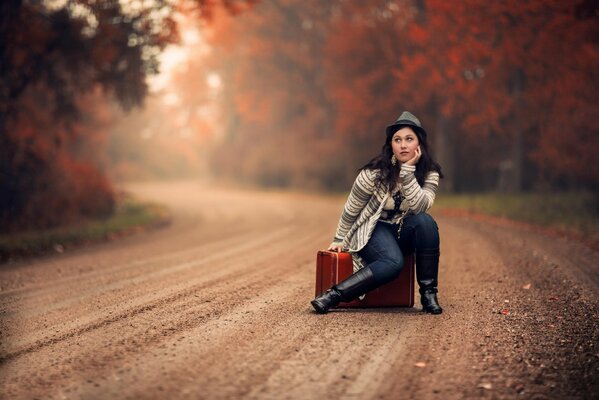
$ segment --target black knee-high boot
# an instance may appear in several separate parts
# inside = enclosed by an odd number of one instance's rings
[[[341,302],[349,302],[370,291],[379,286],[374,278],[372,270],[367,266],[359,270],[341,282],[331,288],[311,301],[311,304],[318,313],[326,313],[330,308],[334,308]]]
[[[418,249],[416,253],[416,267],[417,279],[419,286],[419,290],[421,297],[422,311],[434,314],[442,314],[442,309],[438,303],[437,294],[439,255],[439,248],[430,248],[428,249]]]

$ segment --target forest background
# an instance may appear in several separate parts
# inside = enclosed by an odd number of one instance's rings
[[[381,150],[385,127],[407,109],[419,116],[429,133],[430,145],[446,176],[440,187],[446,192],[545,193],[585,191],[598,199],[599,168],[594,158],[599,152],[598,92],[599,70],[599,2],[595,0],[463,1],[416,0],[322,1],[286,0],[104,1],[84,0],[40,1],[6,0],[0,6],[0,232],[60,226],[93,217],[110,215],[115,209],[114,181],[200,177],[264,186],[347,192],[359,168]]]

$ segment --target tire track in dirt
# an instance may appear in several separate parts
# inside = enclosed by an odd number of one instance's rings
[[[34,297],[42,296],[48,293],[53,294],[60,284],[68,288],[68,285],[76,286],[82,283],[92,283],[94,278],[103,278],[107,276],[112,277],[120,273],[132,270],[132,273],[142,274],[146,271],[137,269],[149,264],[157,264],[178,258],[189,258],[197,255],[202,252],[211,252],[218,251],[222,248],[230,245],[236,241],[243,241],[255,237],[255,233],[251,230],[251,226],[246,226],[242,232],[237,229],[227,232],[223,232],[223,238],[212,238],[210,242],[197,246],[189,247],[176,251],[140,259],[137,259],[115,265],[106,265],[98,264],[96,268],[84,271],[75,271],[78,273],[70,275],[67,274],[55,276],[49,279],[13,289],[5,289],[0,293],[0,297],[3,307],[24,300],[25,296]],[[228,239],[223,240],[224,237]]]
[[[103,277],[111,273],[134,268],[145,263],[165,261],[171,258],[194,255],[202,251],[210,252],[219,251],[214,246],[220,247],[234,244],[236,240],[241,243],[256,237],[255,231],[256,221],[245,221],[234,226],[225,225],[215,233],[208,229],[198,229],[192,225],[190,231],[183,231],[178,227],[170,227],[168,232],[179,231],[179,236],[193,237],[194,241],[179,249],[161,253],[156,256],[148,256],[147,251],[134,257],[129,257],[130,261],[115,263],[96,259],[90,260],[90,256],[85,254],[64,260],[56,256],[53,261],[62,268],[59,273],[50,277],[44,275],[42,281],[25,282],[15,288],[7,288],[5,285],[0,293],[0,298],[3,304],[9,304],[15,295],[32,291],[37,295],[44,294],[43,287],[52,292],[58,283],[66,283],[72,281],[85,281],[86,278]],[[9,265],[0,271],[0,276],[3,284],[7,281],[6,276],[22,268],[26,270],[27,266],[12,267]],[[294,222],[287,217],[272,221],[266,220],[261,223],[268,222],[274,226],[279,225],[285,225]],[[79,264],[92,264],[92,268],[73,270]],[[127,256],[128,251],[125,249],[123,256]],[[146,244],[142,243],[142,247],[146,248]],[[34,275],[35,271],[26,271],[33,272],[29,275]],[[155,244],[165,243],[161,241]]]
[[[161,295],[155,300],[148,302],[144,300],[139,304],[108,318],[101,315],[91,317],[92,321],[99,319],[101,321],[85,323],[79,328],[71,329],[67,332],[54,336],[50,339],[42,339],[26,348],[0,355],[0,363],[27,352],[34,351],[40,348],[90,331],[129,317],[152,310],[157,307],[171,304],[211,285],[215,285],[234,276],[238,279],[256,272],[248,269],[238,271],[228,269],[222,270],[214,269],[208,272],[207,276],[201,277],[201,283],[177,290],[174,294],[166,296]],[[288,228],[273,232],[270,236],[259,237],[255,242],[249,242],[243,246],[237,247],[229,252],[224,252],[209,256],[201,260],[177,265],[173,267],[164,268],[152,274],[140,276],[136,279],[130,279],[102,287],[102,291],[112,292],[116,289],[122,289],[128,292],[129,302],[134,303],[137,298],[135,292],[132,292],[132,287],[140,286],[142,290],[137,293],[141,297],[147,290],[147,280],[154,278],[163,278],[165,274],[173,274],[186,269],[207,266],[218,259],[226,259],[231,256],[232,265],[237,265],[245,256],[243,252],[267,242],[284,232],[288,231]],[[269,244],[265,251],[273,251],[281,245],[276,241]],[[167,287],[171,288],[176,284],[169,281]],[[77,295],[86,299],[88,293]],[[103,293],[107,296],[113,296],[115,293]],[[260,258],[256,258],[255,262],[260,262]]]
[[[173,306],[168,311],[175,316],[172,321],[167,320],[162,322],[168,327],[152,336],[140,332],[140,339],[135,341],[134,347],[127,349],[125,353],[129,352],[136,353],[143,350],[146,346],[165,340],[169,337],[200,323],[204,324],[223,315],[222,305],[236,304],[236,300],[239,294],[231,290],[231,294],[227,297],[217,293],[209,293],[196,300],[199,306],[191,307],[194,304],[180,303]],[[242,284],[245,291],[257,289],[265,284],[267,285],[280,278],[273,274],[272,278],[263,283],[262,277],[258,274],[254,274],[253,280],[248,277],[238,276],[243,280]],[[215,297],[219,298],[221,309],[214,309],[214,304],[206,303],[204,299],[211,299]],[[110,360],[102,360],[93,364],[98,365]],[[81,370],[86,365],[79,365],[76,369]],[[119,321],[124,323],[125,326],[127,321]],[[50,383],[53,377],[49,377]],[[86,359],[86,363],[91,362]],[[167,306],[169,304],[160,304]],[[257,266],[262,267],[259,263]],[[185,309],[185,313],[181,312]],[[89,355],[93,357],[93,353]]]
[[[255,233],[241,238],[236,237],[190,251],[186,251],[183,256],[179,254],[166,255],[124,264],[122,268],[107,268],[106,276],[101,276],[101,271],[97,271],[93,274],[72,277],[68,282],[53,282],[47,287],[42,287],[32,292],[27,296],[15,296],[8,305],[16,302],[15,309],[21,304],[26,303],[28,308],[34,311],[33,316],[37,313],[47,313],[53,310],[103,291],[113,290],[132,283],[140,283],[157,278],[163,278],[168,275],[177,273],[183,270],[202,266],[218,258],[235,257],[242,256],[242,252],[266,242],[272,238],[289,231],[289,229],[282,229],[264,237],[256,238]],[[9,315],[12,310],[3,304],[2,311]],[[43,296],[48,293],[54,295],[50,299]],[[28,313],[18,312],[21,317],[28,316]],[[76,291],[77,297],[73,296],[72,291]],[[241,246],[232,246],[241,242]],[[254,241],[250,241],[253,237]]]
[[[270,258],[273,254],[271,249],[275,249],[275,248],[279,247],[279,243],[275,242],[273,242],[273,243],[270,247],[266,247],[264,250],[266,251],[267,258]],[[229,275],[236,275],[235,277],[238,279],[243,279],[244,275],[245,274],[233,273],[229,273]],[[308,235],[305,239],[307,240],[307,243],[311,244],[314,242],[314,238],[309,236]],[[219,282],[214,282],[210,283],[204,284],[208,286]],[[282,233],[280,232],[275,232],[274,235],[279,235]],[[227,279],[226,275],[225,277],[220,279]],[[142,309],[141,311],[146,311],[146,309]],[[247,270],[246,273],[250,271],[252,270]],[[277,256],[276,252],[274,255]],[[314,229],[310,229],[311,231]],[[260,267],[260,265],[256,266]],[[257,272],[260,273],[260,271]],[[73,335],[68,335],[71,336]]]
[[[233,238],[232,241],[239,240],[233,247],[230,239],[224,239],[215,244],[221,248],[200,248],[198,252],[205,252],[209,254],[219,254],[212,259],[221,257],[225,258],[230,256],[230,252],[226,249],[230,247],[234,249],[233,253],[238,254],[242,257],[244,256],[240,253],[246,250],[256,247],[260,247],[262,243],[270,240],[269,236],[282,238],[289,233],[289,226],[282,229],[268,232],[264,235],[257,236],[253,233],[247,237]],[[105,292],[109,289],[114,289],[114,286],[121,286],[128,290],[131,290],[131,283],[136,283],[134,279],[130,279],[130,276],[125,277],[119,276],[117,282],[111,286],[105,282],[110,278],[104,278],[100,285],[97,285],[98,282],[89,279],[89,276],[76,277],[74,282],[79,292],[75,297],[67,290],[61,291],[68,294],[71,302],[80,302],[84,297],[80,290],[82,286],[91,286],[95,287],[94,292]],[[173,274],[182,268],[165,268],[164,265],[158,264],[156,267],[158,275]],[[38,314],[43,312],[46,316],[53,316],[44,309],[33,302],[26,306],[31,310],[36,310],[35,313]],[[151,276],[145,271],[138,268],[133,276],[137,275],[141,276],[138,283],[143,283],[142,281]],[[43,305],[52,304],[50,307],[58,307],[62,304],[55,299],[51,299],[52,301],[45,301]],[[148,263],[144,261],[140,262],[136,261],[133,265],[138,267]],[[117,268],[108,268],[109,272],[116,269],[119,273],[128,268]],[[27,311],[18,313],[21,319],[27,315]],[[209,258],[203,260],[202,264],[207,264],[213,260]],[[164,259],[171,256],[168,254],[159,258]],[[36,291],[33,298],[43,297],[38,295]],[[10,319],[8,313],[5,312],[6,320]],[[69,318],[77,317],[71,312]],[[182,265],[183,268],[188,268],[190,265]],[[44,323],[44,328],[53,328],[48,326]],[[194,254],[185,249],[186,253]],[[128,293],[129,299],[130,302],[131,293]],[[289,216],[287,215],[288,222],[294,222],[289,220]],[[56,310],[57,314],[63,310]],[[82,310],[82,312],[87,312],[87,310]],[[273,222],[279,223],[279,220]],[[236,262],[233,258],[231,261]],[[262,219],[263,224],[265,219]],[[112,276],[110,279],[115,279]],[[108,293],[112,295],[115,293]],[[192,262],[194,265],[196,262]],[[257,217],[260,218],[259,214]]]
[[[404,357],[397,359],[393,370],[398,372],[411,368],[416,372],[400,380],[388,379],[386,387],[381,387],[378,393],[389,399],[409,392],[415,398],[534,398],[590,398],[598,386],[596,375],[599,370],[593,343],[599,339],[598,311],[596,293],[583,274],[576,277],[566,258],[561,265],[554,264],[555,255],[578,248],[579,244],[544,236],[526,229],[498,229],[492,225],[460,219],[439,219],[442,241],[441,300],[446,310],[440,319],[427,321],[423,329],[426,335],[413,341]],[[576,352],[564,351],[562,342],[575,344]],[[412,368],[416,362],[425,362],[426,368]]]
[[[345,370],[356,374],[363,358],[370,359],[369,353],[374,345],[371,339],[365,348],[357,347],[355,352],[345,353],[346,360],[339,359],[344,353],[325,351],[314,353],[314,344],[323,343],[330,336],[339,335],[347,326],[335,326],[347,316],[341,315],[338,320],[316,316],[308,309],[306,289],[312,290],[304,284],[297,285],[308,276],[307,270],[313,270],[313,259],[303,264],[304,269],[289,274],[275,285],[268,285],[268,289],[235,310],[194,329],[200,333],[186,332],[190,340],[184,343],[176,342],[178,351],[186,356],[168,360],[160,357],[148,363],[146,355],[138,355],[144,364],[142,368],[148,375],[121,376],[117,383],[110,376],[98,384],[116,395],[125,387],[130,398],[148,397],[148,393],[168,393],[176,397],[189,396],[193,398],[251,398],[252,389],[258,382],[269,380],[273,375],[277,376],[286,361],[297,355],[317,355],[323,358],[320,362],[311,361],[305,368],[318,373],[322,381],[321,365],[327,371],[326,364],[333,361],[356,366]],[[370,319],[357,326],[358,330],[363,330],[376,324]],[[342,379],[337,371],[333,370],[326,382]],[[375,331],[392,335],[382,323]],[[345,344],[349,346],[354,339],[345,333]],[[311,378],[312,394],[319,381]],[[81,393],[87,398],[94,390],[90,388]],[[306,379],[301,369],[293,375]],[[281,391],[275,391],[271,396],[281,398]],[[140,380],[144,382],[157,382],[148,387],[147,384],[139,385]],[[356,312],[354,316],[358,322],[364,319]],[[379,323],[383,320],[375,314],[371,314]],[[205,368],[217,364],[218,368]],[[298,398],[305,398],[305,392]],[[235,381],[230,381],[230,377],[235,377]],[[285,393],[290,393],[287,386]]]

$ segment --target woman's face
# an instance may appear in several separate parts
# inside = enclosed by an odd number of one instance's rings
[[[419,141],[417,136],[413,130],[409,127],[403,127],[393,134],[391,141],[392,149],[393,153],[398,160],[403,163],[413,158],[419,145]]]

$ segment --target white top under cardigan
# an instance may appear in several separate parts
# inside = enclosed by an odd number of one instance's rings
[[[381,185],[376,188],[375,181],[381,170],[375,170],[363,169],[358,175],[353,185],[339,221],[333,242],[341,245],[352,254],[354,271],[364,267],[364,263],[357,253],[366,245],[379,219],[390,194],[387,185]],[[428,211],[434,202],[439,183],[439,174],[435,171],[429,171],[425,177],[424,186],[420,186],[414,174],[416,167],[402,163],[400,171],[400,181],[402,194],[404,198],[400,206],[401,212],[394,217],[393,222],[398,224],[408,213],[416,214]]]

